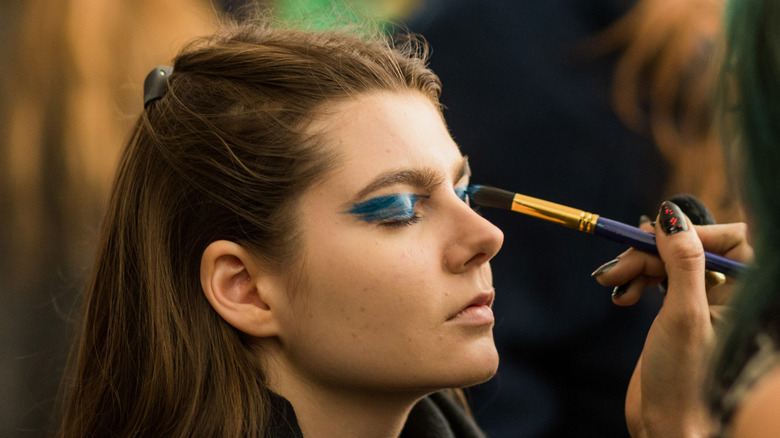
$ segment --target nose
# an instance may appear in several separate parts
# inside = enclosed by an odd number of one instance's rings
[[[458,205],[454,209],[451,217],[453,233],[451,239],[445,250],[445,268],[455,274],[464,273],[486,263],[497,254],[503,243],[503,232],[490,222],[478,214],[469,206],[456,197]]]

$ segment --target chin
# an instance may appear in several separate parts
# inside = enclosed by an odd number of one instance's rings
[[[477,349],[473,349],[458,359],[456,358],[458,367],[452,373],[453,378],[451,383],[448,387],[456,388],[472,386],[482,383],[492,378],[497,372],[499,361],[499,357],[494,344],[490,341],[490,345]]]
[[[479,367],[474,371],[477,371],[473,376],[470,383],[461,386],[463,387],[476,385],[487,381],[494,377],[497,372],[498,368],[499,360],[497,352],[496,353],[494,349],[494,356],[490,357],[490,360],[485,360],[483,366]]]

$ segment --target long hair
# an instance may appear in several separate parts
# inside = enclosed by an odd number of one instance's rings
[[[426,45],[410,42],[394,45],[378,37],[366,38],[342,32],[308,32],[270,27],[259,23],[232,23],[213,36],[193,41],[174,60],[166,95],[143,111],[123,154],[103,228],[93,277],[85,301],[83,323],[61,429],[62,436],[117,435],[261,437],[268,422],[266,382],[252,340],[222,320],[207,302],[200,285],[199,269],[202,252],[214,240],[226,239],[239,243],[280,270],[291,266],[297,255],[295,211],[298,197],[338,162],[338,157],[326,151],[318,134],[307,129],[329,103],[380,90],[403,92],[417,89],[437,104],[441,88],[437,77],[426,67]]]
[[[728,407],[722,405],[724,396],[734,385],[736,380],[759,347],[758,333],[767,334],[775,346],[780,344],[780,236],[776,227],[780,220],[780,103],[780,2],[759,0],[731,1],[727,9],[726,27],[728,48],[723,80],[724,122],[733,128],[732,137],[735,144],[729,145],[733,157],[739,157],[750,216],[755,226],[755,259],[758,267],[743,279],[734,300],[734,320],[714,370],[714,381],[710,393],[714,410],[720,415],[728,414]]]

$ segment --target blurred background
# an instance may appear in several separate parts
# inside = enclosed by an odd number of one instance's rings
[[[720,222],[742,219],[738,196],[728,182],[713,120],[712,98],[721,48],[720,34],[721,0],[352,0],[271,0],[254,4],[280,19],[370,17],[394,30],[420,32],[433,46],[431,65],[444,84],[442,100],[452,135],[471,160],[473,180],[595,212],[633,225],[643,213],[654,217],[660,202],[674,193],[691,192],[705,201]],[[209,32],[223,15],[244,16],[247,0],[0,0],[0,233],[0,436],[45,436],[51,433],[50,423],[78,309],[78,299],[91,269],[94,247],[119,151],[142,105],[142,80],[153,66],[169,63],[176,50],[191,38]],[[469,391],[476,417],[491,437],[627,436],[623,418],[623,399],[630,375],[661,297],[650,290],[636,307],[618,308],[611,304],[610,291],[599,286],[588,274],[626,248],[516,214],[487,210],[482,213],[505,231],[505,245],[493,263],[497,294],[495,335],[502,361],[496,378]]]

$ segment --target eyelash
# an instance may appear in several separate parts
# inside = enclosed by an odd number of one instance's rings
[[[395,194],[371,199],[362,203],[356,205],[348,212],[357,215],[361,220],[384,227],[391,228],[398,228],[412,225],[420,221],[421,217],[416,214],[416,203],[422,198],[429,198],[429,195],[405,194]],[[464,202],[468,205],[470,205],[468,192],[469,188],[465,186],[454,189],[456,195]],[[407,203],[406,207],[403,203]]]
[[[411,203],[411,216],[399,218],[400,219],[392,219],[376,222],[380,226],[390,228],[399,228],[412,225],[420,221],[421,217],[416,214],[416,206],[418,201],[422,198],[430,198],[426,195],[418,195],[412,194],[409,195]]]
[[[380,226],[391,228],[399,228],[412,225],[420,221],[421,217],[415,214],[407,218],[382,222],[379,223]],[[468,205],[470,206],[469,187],[467,186],[455,188],[454,190],[457,196]],[[416,206],[417,199],[413,202],[413,206]],[[419,196],[427,198],[429,196]]]
[[[412,225],[420,221],[422,217],[415,215],[407,218],[395,220],[384,222],[380,222],[377,224],[384,227],[393,228],[399,228]]]

